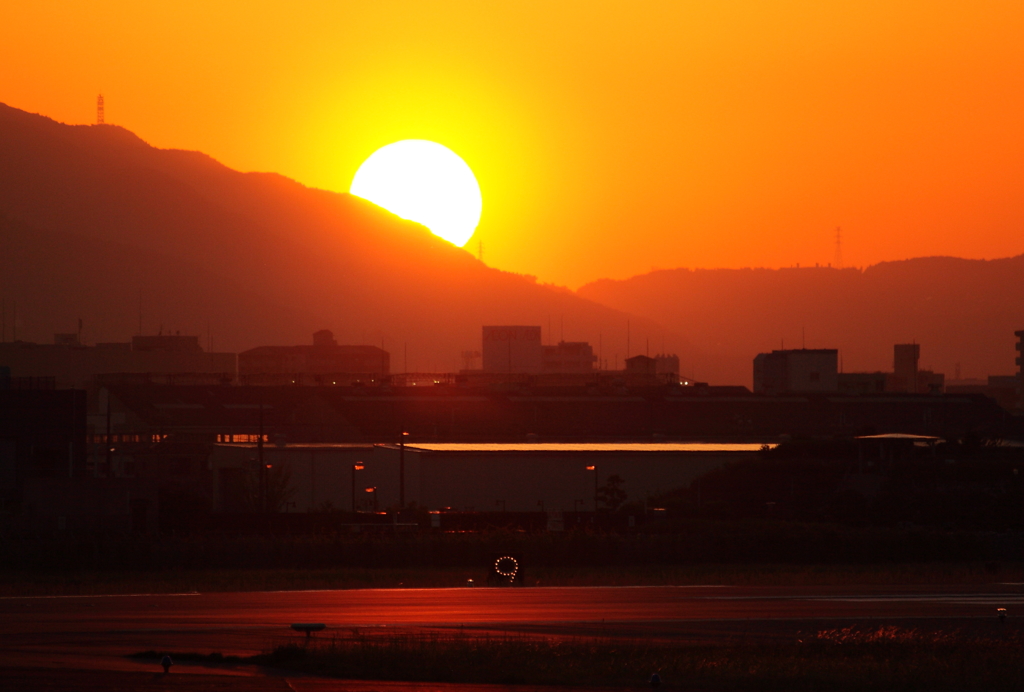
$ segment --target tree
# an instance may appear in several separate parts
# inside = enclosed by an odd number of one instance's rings
[[[265,491],[261,491],[260,469],[258,464],[252,464],[246,477],[247,495],[250,511],[276,513],[281,511],[285,508],[286,504],[296,493],[296,489],[291,486],[291,471],[287,464],[268,464],[263,480],[266,484]],[[266,492],[266,498],[262,497],[262,492]]]
[[[603,505],[606,510],[614,512],[626,501],[627,493],[621,488],[625,481],[619,475],[615,474],[609,476],[605,485],[598,490],[598,502]]]

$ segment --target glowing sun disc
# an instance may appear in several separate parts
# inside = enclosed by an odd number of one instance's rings
[[[382,147],[365,160],[356,173],[350,187],[350,193],[374,203],[403,218],[423,224],[435,234],[458,246],[463,246],[473,234],[480,220],[482,205],[480,188],[472,171],[462,158],[443,145],[425,140],[402,140]]]

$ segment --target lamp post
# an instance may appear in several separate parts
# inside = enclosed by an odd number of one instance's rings
[[[264,494],[264,504],[263,511],[269,514],[272,510],[272,502],[269,485],[270,483],[270,473],[274,465],[270,463],[263,463],[261,468],[263,472],[264,476],[263,490]],[[275,506],[272,511],[276,511],[277,507]]]
[[[365,467],[363,462],[356,462],[352,467],[351,476],[352,474],[351,485],[351,511],[356,514],[356,486],[355,479],[356,471],[364,470]]]
[[[377,494],[377,486],[365,487],[365,492],[372,494],[373,502],[373,510],[375,514],[378,509]]]
[[[408,437],[409,433],[404,431],[400,433],[400,447],[399,470],[399,487],[400,485],[399,509],[402,510],[405,508],[404,475],[404,456],[405,438]]]
[[[264,461],[264,412],[262,395],[261,393],[259,404],[258,430],[257,445],[257,454],[259,466],[259,497],[260,512],[265,513],[269,513],[269,500],[267,467]]]
[[[596,515],[598,509],[598,495],[599,493],[598,488],[599,478],[596,464],[594,465],[587,465],[586,470],[594,472],[594,510]]]

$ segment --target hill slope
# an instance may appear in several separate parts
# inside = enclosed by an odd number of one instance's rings
[[[962,377],[982,377],[989,374],[1012,374],[1016,369],[1013,331],[1024,328],[1024,255],[1012,258],[987,261],[937,257],[882,263],[863,270],[822,268],[659,271],[621,281],[601,280],[579,288],[579,295],[613,307],[677,325],[697,349],[719,354],[711,378],[750,383],[752,355],[781,347],[840,348],[845,371],[892,370],[892,344],[916,342],[921,344],[921,364],[953,377],[957,363],[961,364]]]
[[[392,352],[393,369],[401,371],[406,343],[410,370],[448,370],[462,365],[457,355],[464,349],[479,349],[481,324],[541,324],[563,325],[566,340],[603,340],[606,352],[625,352],[627,315],[524,277],[494,270],[416,224],[402,220],[358,198],[308,188],[275,174],[235,172],[200,153],[154,149],[126,130],[113,126],[68,126],[0,104],[0,295],[5,299],[10,323],[13,302],[18,304],[18,338],[48,342],[54,332],[73,331],[79,317],[85,321],[87,341],[124,340],[137,331],[140,300],[146,334],[163,329],[205,334],[209,323],[217,350],[243,350],[257,345],[307,343],[315,329],[331,328],[342,343],[381,343]],[[651,321],[633,317],[633,336],[665,332]]]

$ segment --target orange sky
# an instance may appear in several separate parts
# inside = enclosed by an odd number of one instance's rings
[[[487,264],[571,286],[602,277],[625,277],[657,267],[782,266],[833,261],[835,226],[842,226],[846,265],[933,254],[991,258],[1024,253],[1024,10],[1022,2],[732,2],[721,0],[665,3],[416,1],[336,2],[58,2],[6,0],[0,6],[0,102],[70,123],[93,122],[96,92],[106,95],[107,121],[125,126],[156,146],[203,150],[233,168],[279,172],[308,185],[345,192],[359,163],[379,146],[404,138],[433,139],[457,151],[478,174],[485,204],[480,230]]]

